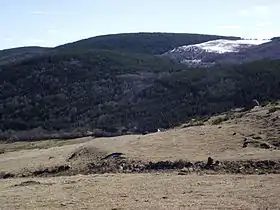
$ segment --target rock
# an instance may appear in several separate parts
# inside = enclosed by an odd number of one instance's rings
[[[150,133],[148,131],[144,131],[143,133],[142,131],[142,135],[146,135]]]
[[[248,142],[244,142],[242,148],[247,148],[248,146]]]
[[[265,149],[270,149],[271,147],[266,143],[261,143],[260,146],[260,148]]]
[[[178,174],[179,175],[186,175],[190,172],[187,170],[180,170]]]
[[[60,166],[56,166],[52,168],[47,168],[40,170],[35,171],[32,173],[35,177],[36,176],[51,174],[57,174],[63,172],[64,172],[70,169],[70,166],[66,165],[58,165]]]
[[[215,166],[219,166],[220,165],[220,161],[216,160],[214,164]]]
[[[209,156],[207,162],[206,166],[208,166],[208,167],[213,165],[214,160],[210,157]]]
[[[41,183],[37,181],[29,180],[27,181],[22,182],[19,184],[15,184],[14,187],[21,186],[25,186],[36,185],[40,185]]]
[[[0,179],[6,179],[15,177],[15,175],[10,173],[0,172]]]
[[[105,157],[101,159],[103,160],[105,159],[118,158],[120,157],[125,154],[122,153],[112,153],[108,155]]]

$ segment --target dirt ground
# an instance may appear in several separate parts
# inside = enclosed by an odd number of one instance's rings
[[[124,209],[230,209],[250,209],[254,210],[259,209],[280,209],[280,175],[254,175],[250,176],[234,175],[216,175],[212,176],[208,175],[203,176],[193,175],[182,176],[175,174],[164,174],[111,174],[65,177],[60,177],[29,179],[22,179],[0,180],[0,199],[1,209],[5,210],[16,209]],[[14,186],[28,180],[35,180],[40,183],[31,183],[26,186]]]
[[[221,174],[217,175],[200,175],[193,173],[186,175],[180,175],[176,172],[169,172],[164,173],[116,174],[107,174],[63,176],[43,178],[35,177],[24,178],[0,179],[0,209],[280,209],[280,202],[278,198],[280,194],[280,175],[276,174],[252,175]],[[95,161],[112,152],[123,152],[129,159],[145,161],[177,160],[204,161],[210,156],[216,160],[231,160],[235,161],[244,160],[280,160],[280,150],[276,148],[264,149],[250,143],[247,148],[242,147],[245,138],[277,145],[280,140],[280,111],[270,112],[268,107],[259,107],[245,113],[235,113],[229,119],[213,126],[212,119],[199,126],[183,126],[162,132],[145,135],[132,135],[109,138],[100,138],[96,139],[90,137],[61,142],[49,141],[26,143],[0,144],[1,151],[0,158],[0,172],[14,173],[14,174],[61,165],[68,164],[72,167],[81,167],[85,164]],[[76,151],[82,151],[78,159],[71,162],[66,160]]]

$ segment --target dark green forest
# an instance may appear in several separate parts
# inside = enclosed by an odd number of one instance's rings
[[[279,99],[280,92],[280,61],[262,61],[239,66],[224,67],[205,69],[184,69],[184,66],[175,64],[170,61],[155,57],[135,56],[106,51],[97,51],[92,53],[41,57],[27,60],[18,64],[7,66],[1,69],[0,74],[1,82],[0,129],[4,131],[11,130],[15,131],[30,130],[38,127],[50,131],[70,131],[77,128],[84,131],[98,128],[110,132],[114,132],[119,129],[132,130],[136,128],[140,130],[151,130],[161,127],[171,127],[184,122],[195,116],[205,116],[225,111],[234,107],[246,106],[251,103],[254,98],[262,102],[268,100]]]
[[[162,54],[168,51],[183,45],[187,45],[196,44],[203,42],[219,39],[234,39],[232,40],[240,39],[240,37],[235,37],[211,35],[196,34],[180,33],[125,33],[127,34],[122,34],[104,35],[86,39],[56,47],[55,50],[60,52],[63,51],[81,51],[94,49],[111,50],[123,52],[129,52],[136,53],[153,55],[157,55]]]

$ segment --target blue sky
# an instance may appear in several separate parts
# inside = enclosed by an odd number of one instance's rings
[[[0,0],[0,49],[24,46],[55,46],[85,38],[105,34],[131,32],[161,32],[196,33],[226,35],[232,35],[246,37],[251,37],[264,38],[276,36],[280,36],[280,26],[277,22],[280,18],[280,0],[160,0]]]

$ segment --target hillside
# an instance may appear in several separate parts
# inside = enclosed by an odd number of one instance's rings
[[[151,56],[133,55],[110,51],[95,51],[90,53],[45,55],[27,60],[11,65],[3,66],[0,76],[2,85],[0,92],[1,105],[0,109],[1,117],[1,130],[26,130],[39,127],[49,130],[71,130],[77,128],[90,129],[98,127],[107,127],[110,122],[104,114],[113,113],[112,117],[130,103],[136,95],[144,89],[152,85],[155,79],[165,73],[176,71],[181,67],[175,64],[171,61]],[[123,118],[118,118],[118,126],[123,124]],[[108,127],[115,129],[115,123]]]
[[[251,62],[261,60],[265,60],[280,59],[280,54],[279,47],[280,43],[278,39],[275,38],[271,40],[252,40],[248,39],[234,40],[228,40],[222,39],[205,42],[198,44],[181,46],[168,51],[162,55],[178,62],[183,63],[190,67],[209,67],[215,65],[220,65],[239,64]]]
[[[129,33],[127,34],[115,34],[98,36],[66,44],[52,48],[47,48],[35,46],[14,48],[10,49],[0,50],[0,65],[3,65],[17,62],[44,54],[55,54],[66,53],[70,52],[83,53],[90,50],[109,50],[134,53],[155,55],[157,54],[161,54],[169,50],[182,45],[201,43],[206,41],[213,40],[221,38],[230,39],[239,39],[239,37],[230,37],[211,35],[196,34],[170,33]]]
[[[33,57],[38,56],[49,51],[50,49],[51,48],[36,47],[38,46],[31,47],[23,47],[8,49],[4,50],[0,50],[0,65],[4,65],[6,64],[13,63],[21,61],[25,59],[28,59]]]
[[[211,35],[180,33],[128,33],[126,34],[118,34],[98,36],[59,46],[54,50],[63,51],[81,51],[94,49],[113,50],[125,52],[129,52],[145,54],[158,55],[166,52],[174,48],[184,45],[196,44],[199,43],[217,39],[241,39],[238,37],[229,37],[223,36]]]
[[[276,38],[274,38],[271,42],[265,43],[261,45],[254,46],[238,53],[232,53],[227,55],[223,55],[221,56],[216,58],[217,64],[238,64],[250,62],[258,60],[266,60],[279,59],[280,57],[280,40]]]
[[[194,117],[203,117],[235,107],[251,105],[254,98],[262,102],[269,100],[279,99],[280,61],[264,61],[240,66],[224,67],[209,69],[188,69],[184,66],[162,58],[102,50],[83,53],[52,54],[33,58],[11,65],[4,66],[0,72],[1,83],[3,84],[0,88],[0,121],[2,138],[9,136],[15,136],[12,131],[28,131],[36,129],[43,133],[58,132],[83,132],[98,129],[111,133],[120,134],[131,132],[155,131],[160,127],[171,127],[185,122]]]

